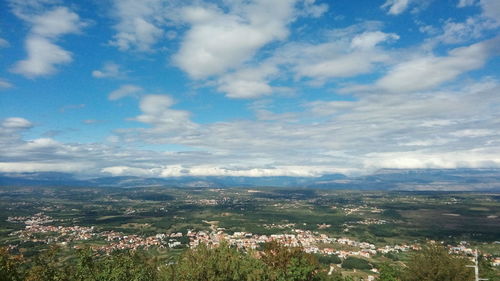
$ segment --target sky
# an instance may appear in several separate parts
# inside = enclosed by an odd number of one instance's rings
[[[384,168],[410,169],[431,168],[500,168],[500,0],[253,0],[190,1],[184,0],[108,0],[102,1],[26,0],[0,0],[0,172],[67,172],[82,176],[132,176],[155,177],[200,176],[317,176],[333,173],[352,175],[368,174]]]

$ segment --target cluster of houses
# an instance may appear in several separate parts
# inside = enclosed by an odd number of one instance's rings
[[[55,221],[53,218],[42,213],[38,213],[31,216],[11,216],[7,218],[7,222],[16,223],[23,223],[27,225],[41,225],[53,222]]]
[[[145,237],[137,235],[124,235],[123,233],[112,231],[107,231],[99,234],[101,237],[105,238],[106,241],[111,243],[106,245],[93,247],[95,248],[93,249],[109,252],[116,250],[133,249],[144,248],[148,248],[152,246],[156,246],[162,248],[166,247],[173,248],[181,246],[181,242],[177,241],[177,238],[183,237],[182,233],[161,234],[157,234],[152,236]]]
[[[347,238],[334,238],[319,232],[295,228],[295,224],[276,224],[266,225],[266,228],[275,228],[290,229],[289,233],[283,234],[262,235],[245,232],[226,233],[224,228],[211,227],[211,232],[188,230],[185,235],[181,232],[171,233],[161,233],[146,237],[134,234],[128,235],[114,231],[107,231],[96,233],[94,227],[77,226],[63,226],[45,225],[55,221],[50,217],[39,213],[29,217],[9,217],[6,221],[25,224],[25,229],[13,232],[9,235],[18,237],[25,241],[49,243],[57,242],[66,244],[70,242],[93,239],[98,240],[106,240],[107,244],[93,246],[94,249],[107,252],[116,250],[146,248],[154,246],[161,248],[174,248],[187,246],[193,248],[203,243],[214,248],[224,241],[240,249],[259,249],[262,244],[275,241],[287,247],[302,247],[305,252],[328,255],[336,255],[343,259],[349,256],[357,256],[369,258],[379,253],[384,254],[392,252],[404,252],[410,250],[421,250],[420,244],[387,245],[382,247],[376,247],[373,243],[361,242]],[[455,246],[448,246],[450,253],[471,255],[475,252],[465,241]],[[500,265],[500,259],[496,258],[492,260],[495,266]],[[188,241],[188,245],[180,243],[181,238]],[[368,220],[367,222],[378,224],[382,222]],[[324,229],[331,225],[322,224]]]
[[[283,234],[261,235],[244,232],[235,232],[231,234],[226,233],[220,228],[210,233],[203,231],[196,232],[190,231],[186,234],[190,238],[189,247],[194,248],[203,243],[212,246],[218,246],[222,241],[226,241],[231,245],[244,249],[258,249],[262,244],[275,241],[285,246],[292,247],[302,247],[305,252],[329,255],[336,255],[342,258],[349,256],[359,256],[369,258],[375,255],[379,252],[384,253],[406,251],[419,248],[419,245],[405,245],[386,246],[382,248],[378,248],[373,244],[364,242],[360,242],[347,238],[333,238],[317,232],[313,232],[308,230],[294,229],[291,234]],[[352,250],[341,250],[335,249],[340,247],[334,247],[335,244],[351,246]],[[317,245],[332,245],[332,247],[320,247]]]
[[[8,217],[7,221],[14,223],[25,223],[25,229],[13,232],[8,235],[12,236],[16,236],[26,241],[47,243],[56,242],[69,242],[79,240],[87,240],[91,238],[95,235],[94,231],[94,227],[77,226],[61,226],[45,225],[56,221],[52,218],[42,213],[38,213],[29,217],[15,216],[17,217]],[[58,234],[56,235],[39,235],[37,234]]]

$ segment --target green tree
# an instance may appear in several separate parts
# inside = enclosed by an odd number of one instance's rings
[[[275,242],[271,242],[266,245],[261,258],[264,263],[270,267],[271,276],[271,280],[282,281],[297,281],[316,280],[320,280],[316,274],[319,269],[319,264],[316,258],[311,254],[307,254],[300,248],[290,247],[286,247]]]
[[[423,247],[423,249],[414,253],[407,264],[407,268],[404,277],[404,281],[468,281],[473,280],[473,271],[465,266],[471,263],[468,259],[458,256],[450,255],[445,247],[433,244],[430,244]]]
[[[402,269],[396,266],[393,266],[386,263],[385,263],[380,266],[380,274],[378,280],[381,281],[400,281],[402,277]]]
[[[341,264],[342,262],[342,260],[336,255],[315,255],[318,260],[321,264],[327,265],[334,264]]]
[[[123,280],[138,281],[154,281],[159,280],[159,273],[155,260],[147,257],[140,251],[130,251],[114,252],[109,255],[103,256],[98,256],[89,249],[79,251],[77,263],[73,281],[119,281]]]
[[[478,262],[479,266],[479,271],[481,279],[482,278],[488,279],[490,281],[500,281],[500,272],[497,270],[495,270],[488,259],[481,255]]]
[[[62,266],[62,262],[60,258],[61,251],[59,247],[53,246],[48,249],[42,253],[36,256],[31,263],[26,273],[25,281],[70,281],[72,275],[69,267]]]
[[[369,270],[370,268],[371,270],[372,266],[368,261],[363,259],[350,256],[344,260],[342,264],[342,268],[349,269]]]
[[[167,280],[178,281],[189,281],[193,280],[206,281],[247,281],[268,280],[266,265],[250,254],[244,254],[224,242],[219,247],[211,248],[204,244],[199,245],[197,248],[188,250],[182,254],[177,263],[169,266],[163,271],[163,275]]]
[[[0,281],[17,281],[23,280],[22,275],[21,266],[23,262],[22,256],[11,255],[7,248],[2,247],[0,250]]]

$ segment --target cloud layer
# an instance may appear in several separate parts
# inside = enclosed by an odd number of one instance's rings
[[[423,168],[500,167],[500,74],[497,67],[500,51],[500,6],[496,0],[460,0],[452,1],[389,0],[369,4],[372,10],[362,12],[356,5],[310,0],[233,0],[215,1],[115,0],[89,4],[69,3],[62,0],[8,0],[12,20],[25,26],[15,31],[22,36],[19,41],[6,31],[0,34],[1,57],[6,59],[7,71],[0,74],[0,93],[7,109],[0,116],[0,172],[61,171],[89,175],[194,176],[317,176],[328,173],[364,174],[383,168]],[[425,14],[452,9],[437,18]],[[73,66],[69,75],[56,75]],[[360,13],[342,14],[351,8]]]

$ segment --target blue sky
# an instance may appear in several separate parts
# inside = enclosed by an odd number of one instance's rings
[[[500,167],[500,0],[345,0],[333,1],[297,0],[215,1],[117,0],[101,1],[7,0],[0,3],[0,172],[70,172],[85,176],[131,175],[156,177],[228,175],[235,176],[317,176],[328,173],[365,174],[384,168],[481,168]]]

